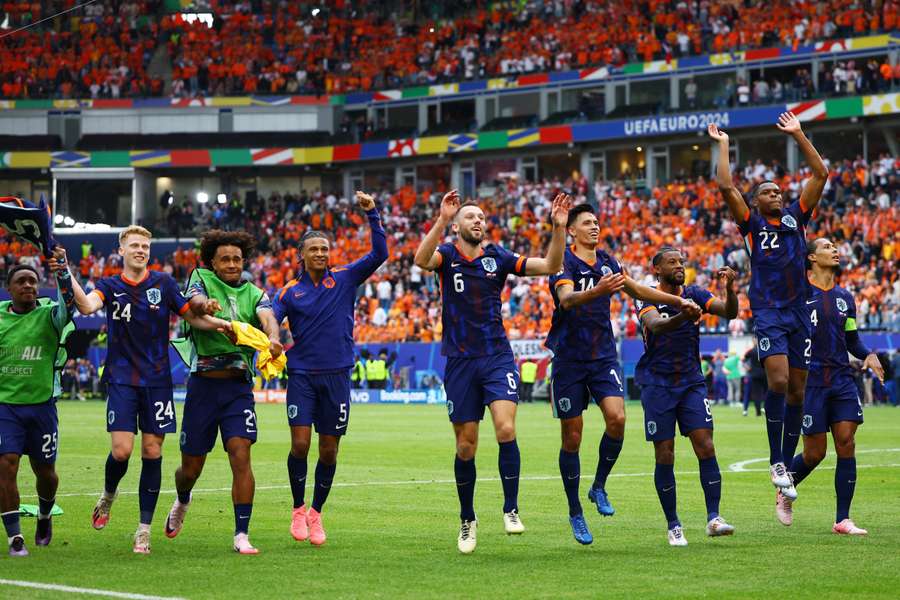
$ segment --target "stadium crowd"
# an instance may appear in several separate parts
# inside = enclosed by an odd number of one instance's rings
[[[655,248],[667,243],[684,249],[688,257],[687,282],[714,286],[709,274],[724,265],[732,265],[740,274],[739,288],[746,289],[750,262],[737,228],[726,212],[714,181],[682,178],[648,191],[637,191],[620,182],[597,181],[589,190],[587,181],[576,173],[569,179],[524,184],[512,179],[479,188],[478,198],[489,220],[487,239],[524,254],[542,254],[549,238],[548,213],[551,199],[560,189],[570,192],[579,202],[592,198],[602,219],[601,245],[619,259],[635,279],[653,284],[649,263]],[[860,329],[900,329],[900,206],[899,161],[885,154],[868,163],[861,158],[834,163],[822,203],[809,228],[809,236],[828,236],[837,243],[842,257],[841,283],[856,295]],[[273,294],[296,275],[299,263],[298,241],[307,228],[329,231],[333,242],[332,264],[348,263],[366,252],[370,243],[362,215],[337,195],[319,193],[274,194],[249,207],[237,199],[226,205],[172,204],[185,231],[199,232],[212,227],[249,230],[260,242],[259,252],[249,263],[246,276]],[[417,193],[409,188],[379,194],[392,257],[359,291],[356,337],[359,342],[428,341],[440,339],[439,292],[434,277],[415,266],[412,259],[422,232],[429,229],[444,189],[428,189]],[[511,278],[504,293],[504,314],[511,339],[541,339],[549,329],[552,303],[546,280]],[[799,197],[803,175],[790,176],[776,163],[768,166],[759,161],[737,169],[736,177],[745,192],[762,179],[779,181],[789,200]],[[121,265],[118,255],[102,256],[85,248],[83,256],[73,258],[80,276],[87,282],[119,272]],[[199,261],[195,249],[180,249],[168,256],[154,256],[150,268],[169,271],[182,283]],[[638,321],[632,303],[615,296],[611,305],[616,336],[638,336]],[[728,324],[711,315],[703,320],[705,331],[739,334],[751,331],[747,296],[740,294],[740,317]],[[18,260],[40,262],[34,251],[14,239],[0,238],[0,273]],[[158,233],[167,231],[165,221],[152,228]]]
[[[868,35],[897,29],[900,4],[895,0],[874,3],[840,0],[800,3],[787,1],[730,3],[702,1],[603,2],[595,1],[530,0],[516,3],[435,3],[434,15],[387,14],[384,10],[360,10],[344,0],[318,4],[264,0],[212,0],[207,4],[216,18],[212,27],[200,19],[186,20],[180,13],[167,14],[168,3],[158,0],[100,0],[41,25],[4,38],[0,70],[4,98],[80,97],[109,98],[162,95],[166,82],[146,75],[149,62],[158,48],[164,46],[171,64],[172,95],[315,94],[381,89],[537,72],[568,70],[774,46],[794,47],[832,38]],[[52,2],[7,2],[3,4],[6,27],[25,26],[75,5],[74,0]],[[879,64],[878,89],[890,87],[900,74]],[[824,88],[843,85],[829,67],[822,75]]]

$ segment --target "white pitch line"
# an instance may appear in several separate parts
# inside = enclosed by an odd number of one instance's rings
[[[747,469],[745,465],[768,461],[769,459],[765,457],[736,462],[728,466],[730,472],[746,472],[765,471],[769,469]],[[900,448],[893,448],[879,449],[867,449],[857,450],[855,454],[872,453],[900,452]],[[892,465],[858,465],[858,467],[887,466],[894,466]]]
[[[184,600],[186,599],[175,597],[169,597],[105,590],[89,588],[83,588],[63,585],[15,580],[0,579],[0,585],[14,586],[19,587],[68,593],[118,598],[133,600]]]
[[[331,487],[343,487],[348,488],[374,486],[388,487],[392,486],[443,485],[456,484],[455,480],[445,479],[431,479],[425,480],[370,481],[364,482],[334,482]],[[731,464],[727,470],[732,473],[749,473],[768,472],[769,468],[746,468],[746,465],[765,461],[769,459],[764,457]],[[98,491],[78,492],[56,494],[56,498],[77,497],[87,497],[98,496]],[[615,478],[638,477],[652,477],[654,472],[642,472],[640,473],[611,473],[608,477]],[[521,476],[520,481],[538,481],[557,480],[561,476],[555,475]],[[191,493],[212,493],[231,492],[231,486],[218,488],[195,488]],[[888,463],[871,465],[867,464],[857,465],[857,468],[900,468],[900,463]],[[254,488],[258,491],[291,489],[289,485],[259,485]],[[881,449],[859,450],[856,453],[900,452],[900,448],[895,449]],[[478,482],[495,482],[500,481],[499,477],[479,477]],[[698,475],[698,470],[677,471],[675,475]],[[138,495],[137,491],[120,490],[118,495]],[[163,489],[160,494],[175,494],[177,490],[171,489]],[[834,466],[819,466],[818,469],[834,469]],[[593,475],[582,475],[581,479],[593,479]],[[22,498],[34,498],[38,496],[22,494]]]

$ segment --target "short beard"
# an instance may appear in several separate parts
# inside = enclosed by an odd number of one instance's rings
[[[459,235],[465,242],[474,245],[478,245],[482,242],[483,238],[479,239],[472,235],[466,231],[460,230]]]
[[[677,276],[673,274],[667,277],[662,278],[665,283],[670,286],[675,287],[682,286],[685,280],[683,276],[681,277],[681,281],[677,281]]]

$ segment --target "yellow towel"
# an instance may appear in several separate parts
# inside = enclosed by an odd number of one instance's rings
[[[273,358],[269,350],[270,342],[266,334],[246,323],[235,321],[231,322],[232,329],[237,337],[237,344],[253,348],[258,351],[256,366],[263,379],[269,380],[280,375],[286,366],[287,358],[283,352],[278,358]]]

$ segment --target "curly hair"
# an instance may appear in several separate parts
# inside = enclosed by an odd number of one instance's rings
[[[215,229],[206,232],[201,236],[200,245],[200,253],[203,264],[212,269],[212,262],[218,248],[223,245],[240,247],[244,261],[248,260],[251,254],[256,247],[256,240],[252,235],[244,231],[227,231]]]

